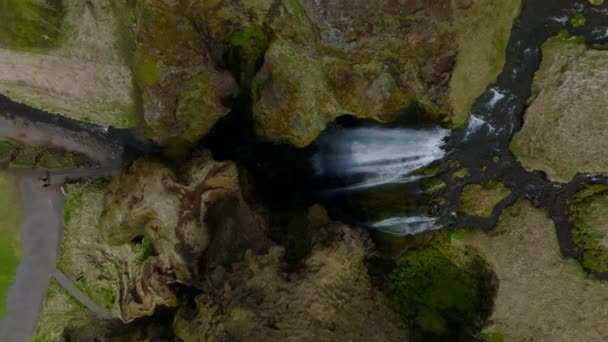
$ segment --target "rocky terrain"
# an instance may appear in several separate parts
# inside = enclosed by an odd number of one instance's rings
[[[602,341],[608,336],[605,326],[608,270],[608,187],[604,151],[606,92],[605,56],[608,2],[575,0],[439,0],[378,1],[342,0],[170,0],[7,0],[0,7],[0,114],[0,164],[20,176],[88,171],[86,179],[53,178],[63,193],[63,234],[56,266],[38,320],[34,341],[404,341]],[[355,190],[346,187],[361,180],[356,169],[342,179],[322,178],[311,165],[314,153],[332,142],[330,132],[363,127],[420,130],[439,125],[447,133],[434,140],[436,156],[403,179]],[[394,151],[383,145],[367,151],[363,135],[344,145],[364,151],[350,168],[374,167],[383,180],[424,158],[424,148],[391,164]],[[0,291],[10,285],[19,254],[11,235],[11,255],[0,255],[12,265],[0,275]],[[384,228],[392,222],[407,226],[411,235]],[[17,190],[0,182],[1,188],[15,194]],[[364,159],[376,152],[385,159]]]

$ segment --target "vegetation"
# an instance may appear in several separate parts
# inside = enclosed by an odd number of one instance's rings
[[[23,210],[20,203],[18,189],[16,181],[12,176],[4,173],[0,173],[0,318],[4,317],[7,313],[7,305],[6,300],[8,291],[15,279],[16,270],[20,260],[21,250],[20,233],[20,225],[23,218]]]
[[[608,272],[608,225],[605,220],[608,216],[608,188],[604,185],[590,185],[578,192],[570,202],[569,211],[569,219],[574,225],[572,232],[572,238],[575,244],[584,249],[583,259],[582,260],[583,266],[587,269],[599,272]]]
[[[569,18],[569,22],[571,26],[575,28],[578,27],[584,26],[586,22],[586,18],[583,13],[579,13]]]
[[[495,181],[491,181],[481,184],[469,184],[464,187],[461,197],[462,204],[461,211],[469,215],[484,217],[491,217],[494,209],[495,205],[506,198],[511,194],[511,190],[507,188],[499,182]]]
[[[456,338],[456,340],[465,340],[471,332],[479,330],[491,312],[495,287],[495,278],[482,258],[477,255],[475,251],[462,245],[458,240],[452,239],[449,233],[443,232],[436,235],[428,245],[404,253],[397,261],[397,265],[390,275],[387,285],[389,298],[395,310],[411,325],[411,329],[417,339],[424,340],[435,338]]]
[[[58,47],[63,37],[63,20],[66,12],[62,0],[4,0],[0,2],[0,47],[22,50],[28,50]]]
[[[450,102],[454,113],[452,124],[457,127],[463,126],[466,122],[473,103],[496,78],[501,72],[506,59],[506,47],[509,39],[513,21],[519,13],[522,0],[483,0],[474,1],[472,7],[455,16],[458,32],[458,42],[459,46],[456,66],[450,84]]]
[[[66,291],[57,281],[53,279],[50,284],[39,317],[38,326],[33,339],[34,342],[40,342],[61,341],[64,330],[68,327],[76,325],[81,325],[86,321],[88,314],[88,310]]]

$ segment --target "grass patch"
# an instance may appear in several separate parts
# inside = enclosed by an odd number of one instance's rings
[[[452,121],[453,126],[461,128],[467,121],[469,113],[474,102],[497,77],[501,72],[506,59],[506,47],[508,42],[513,21],[519,13],[522,0],[476,0],[470,9],[456,11],[455,23],[458,34],[458,42],[459,46],[456,66],[451,81],[450,103],[454,114]]]
[[[38,324],[33,341],[36,342],[62,341],[63,330],[68,326],[84,323],[88,316],[88,310],[66,291],[57,281],[53,279],[50,284],[39,317]]]
[[[23,219],[23,211],[20,200],[16,179],[9,175],[4,173],[0,173],[0,300],[0,318],[6,316],[7,312],[7,305],[6,300],[9,288],[13,283],[15,279],[16,270],[20,260],[21,253],[20,230],[20,225]]]
[[[66,12],[62,0],[2,0],[0,3],[0,47],[22,50],[43,49],[56,47],[61,43],[63,36],[63,23]]]
[[[469,215],[484,217],[491,217],[494,209],[495,205],[506,198],[511,194],[511,190],[507,188],[499,182],[493,181],[492,181],[481,184],[469,184],[464,187],[461,197],[462,204],[461,211]]]

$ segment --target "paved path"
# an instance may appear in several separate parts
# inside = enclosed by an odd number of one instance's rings
[[[15,282],[9,291],[7,300],[8,312],[6,319],[0,321],[0,340],[8,342],[25,342],[30,340],[35,331],[39,313],[54,271],[60,242],[62,235],[62,214],[64,200],[59,188],[55,186],[43,188],[35,177],[20,178],[20,187],[25,214],[25,220],[21,229],[21,237],[23,249],[23,257],[18,267]]]
[[[105,146],[93,136],[85,133],[75,133],[49,124],[29,123],[22,120],[8,120],[0,118],[0,138],[9,138],[31,144],[51,145],[82,153],[100,162],[102,166],[98,168],[62,170],[50,173],[50,186],[44,187],[39,179],[46,175],[45,171],[33,169],[8,170],[16,175],[19,181],[21,196],[24,207],[25,220],[21,228],[21,236],[23,255],[17,270],[15,283],[9,290],[7,299],[8,309],[8,316],[0,322],[0,342],[29,342],[34,334],[41,309],[52,276],[73,296],[100,318],[109,318],[109,313],[98,306],[77,289],[69,279],[56,270],[56,263],[63,232],[63,213],[64,199],[60,188],[66,181],[109,176],[120,170],[122,146]]]
[[[57,269],[53,274],[53,278],[65,289],[82,304],[94,315],[98,318],[103,319],[111,319],[112,317],[110,312],[93,301],[85,294],[73,284],[72,280],[64,274]]]

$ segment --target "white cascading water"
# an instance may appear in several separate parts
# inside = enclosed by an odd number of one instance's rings
[[[423,176],[416,175],[415,171],[426,166],[439,159],[443,158],[446,152],[444,146],[450,131],[439,128],[416,129],[410,128],[358,128],[338,130],[324,134],[315,142],[318,149],[313,158],[313,166],[317,176],[340,178],[352,183],[341,188],[331,190],[336,192],[353,191],[391,184],[408,183],[419,179]],[[437,218],[424,216],[411,216],[409,217],[396,217],[377,222],[368,223],[369,227],[400,235],[415,234],[438,228],[435,224]]]

